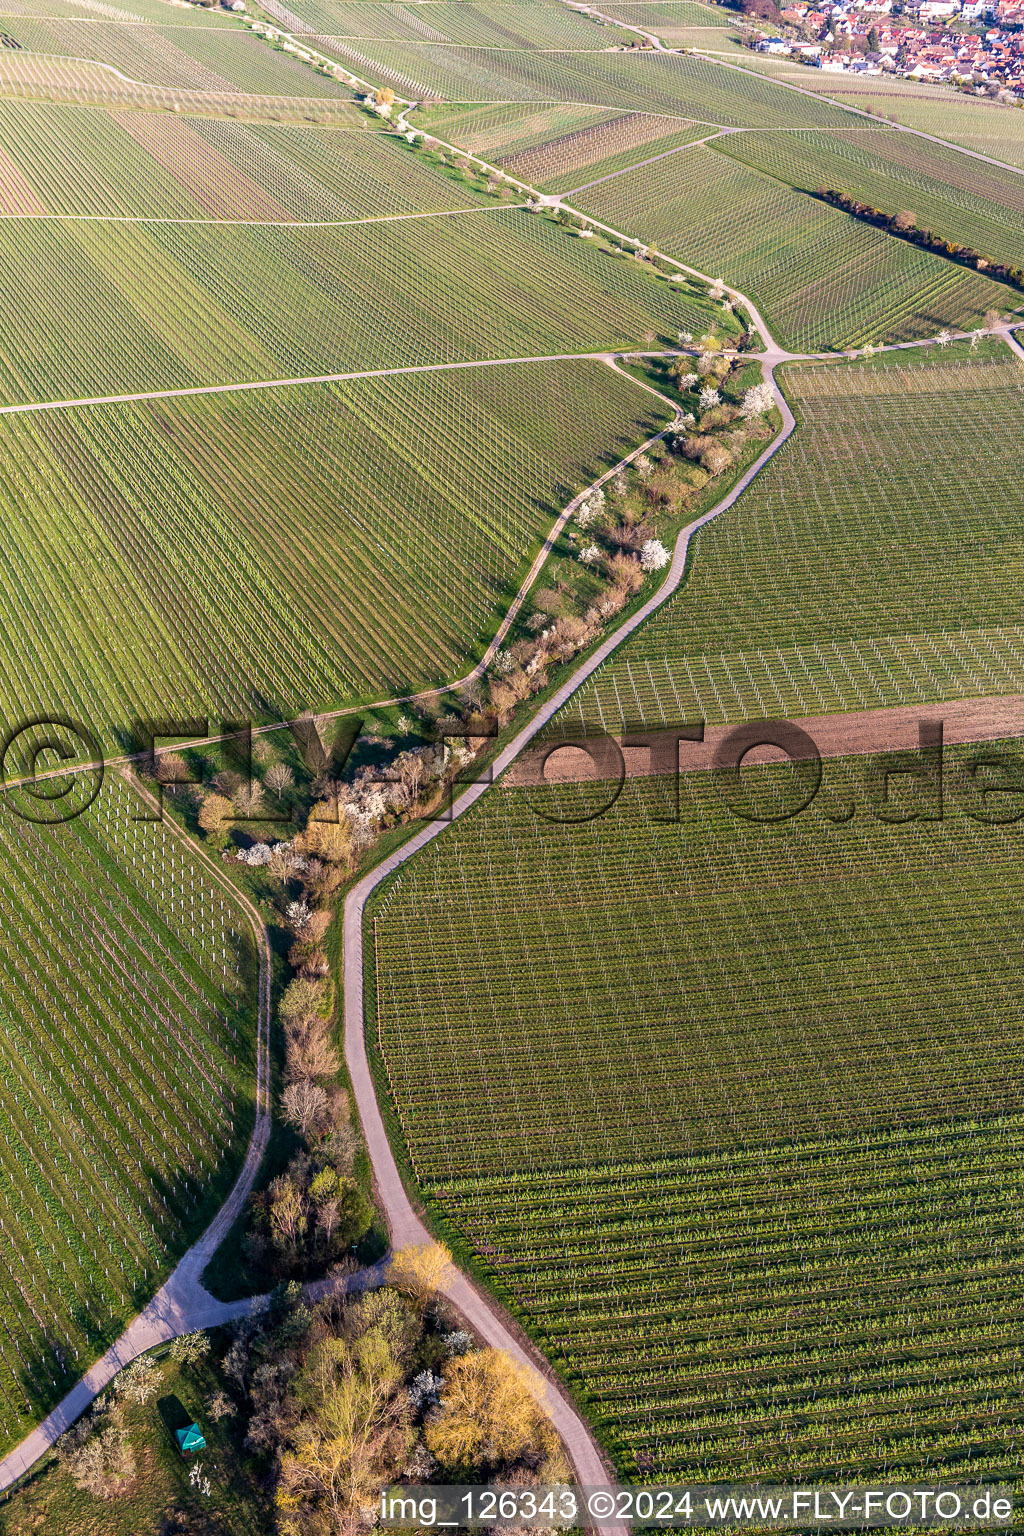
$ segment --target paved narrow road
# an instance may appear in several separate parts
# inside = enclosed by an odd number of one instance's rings
[[[429,1232],[411,1204],[396,1163],[378,1103],[365,1039],[363,922],[367,901],[379,885],[452,823],[433,821],[362,879],[348,894],[344,908],[344,1029],[345,1055],[360,1121],[376,1181],[379,1202],[387,1218],[393,1248],[430,1242]],[[779,391],[776,396],[783,420],[782,430],[724,498],[679,533],[667,575],[656,593],[610,635],[496,757],[491,773],[495,781],[571,696],[625,640],[677,591],[684,576],[691,541],[699,530],[730,507],[791,434],[797,423]],[[602,1455],[590,1430],[560,1386],[550,1380],[544,1385],[543,1402],[564,1442],[580,1483],[602,1482],[607,1475]],[[499,1307],[458,1273],[444,1290],[485,1341],[504,1349],[527,1365],[536,1365],[536,1358],[509,1332]],[[470,785],[453,803],[451,822],[466,814],[490,788],[490,779]]]
[[[245,1161],[225,1204],[147,1306],[38,1427],[0,1461],[0,1490],[7,1488],[33,1466],[134,1358],[186,1332],[226,1324],[258,1312],[269,1303],[265,1295],[227,1303],[216,1300],[202,1284],[202,1274],[244,1207],[262,1162],[270,1131],[269,1074],[269,1035],[271,1008],[271,956],[269,938],[258,909],[200,845],[169,818],[164,822],[243,911],[258,949],[260,966],[258,986],[256,1116]],[[558,516],[490,645],[463,683],[482,675],[509,629],[564,526],[583,499],[666,434],[667,428],[643,441],[571,500]],[[448,1293],[466,1318],[491,1342],[537,1364],[522,1351],[494,1309],[462,1276],[455,1275]],[[607,1474],[595,1445],[564,1398],[543,1399],[556,1426],[576,1449],[574,1460],[581,1482],[602,1482]],[[407,1211],[385,1210],[394,1246],[430,1239],[423,1225],[403,1226]],[[347,1290],[363,1290],[385,1282],[387,1265],[381,1264],[339,1282]],[[126,758],[117,766],[154,810],[158,803],[146,786],[133,777]],[[312,1299],[339,1289],[339,1283],[328,1279],[305,1288]],[[676,406],[648,386],[638,385],[665,402],[678,418]],[[600,353],[597,359],[615,368],[614,356]],[[430,690],[416,698],[444,690]]]
[[[256,1177],[269,1132],[267,1088],[270,981],[269,944],[258,912],[202,851],[198,852],[247,911],[260,951],[257,1116],[245,1163],[230,1196],[200,1240],[189,1250],[154,1299],[49,1416],[0,1462],[0,1488],[9,1487],[89,1405],[120,1369],[139,1354],[182,1333],[252,1314],[266,1298],[251,1298],[231,1304],[217,1302],[201,1284],[201,1273],[242,1209]],[[362,879],[350,892],[344,905],[344,1043],[355,1100],[393,1248],[428,1242],[431,1236],[406,1195],[381,1115],[366,1050],[363,984],[363,924],[366,902],[380,883],[435,838],[450,823],[434,821]],[[684,577],[691,542],[699,530],[730,507],[791,435],[797,423],[776,387],[783,429],[723,499],[679,533],[666,576],[655,594],[609,635],[498,755],[491,770],[495,780],[614,651],[677,591]],[[208,394],[430,371],[554,361],[599,360],[614,366],[614,357],[635,354],[593,352],[412,366],[0,407],[0,414]],[[538,1376],[540,1396],[567,1448],[580,1483],[603,1482],[609,1472],[595,1437],[558,1383]],[[539,1358],[511,1332],[499,1306],[456,1271],[444,1290],[481,1337],[532,1367]],[[726,286],[726,291],[746,308],[763,339],[764,351],[757,356],[771,384],[778,363],[801,357],[777,346],[763,317],[747,296]],[[489,788],[491,779],[468,787],[454,803],[451,820],[464,816]],[[515,602],[519,607],[575,501],[561,514]],[[480,676],[515,616],[510,612],[484,657],[469,676]],[[589,223],[628,244],[636,241],[582,213]],[[354,1281],[359,1285],[376,1284],[385,1274],[381,1266]],[[1024,359],[1024,350],[1007,328],[1001,331],[1012,350]],[[709,276],[678,261],[676,269],[710,282]],[[998,166],[1002,163],[974,151],[960,151]],[[624,1536],[625,1527],[604,1527],[614,1536]],[[197,845],[179,832],[195,855]]]

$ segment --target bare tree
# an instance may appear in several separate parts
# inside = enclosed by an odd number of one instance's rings
[[[292,769],[285,763],[278,762],[271,765],[268,769],[265,776],[265,784],[276,796],[280,797],[291,787],[294,781],[294,775]]]
[[[299,1080],[288,1085],[282,1095],[282,1110],[285,1121],[295,1127],[305,1137],[326,1117],[329,1105],[328,1096],[324,1088],[308,1080]]]
[[[263,785],[257,780],[242,784],[232,796],[233,805],[241,817],[257,817],[262,810],[264,797]]]

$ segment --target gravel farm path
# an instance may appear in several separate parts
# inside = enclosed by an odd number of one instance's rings
[[[270,947],[260,912],[195,841],[170,822],[174,831],[241,906],[251,927],[260,957],[256,1118],[245,1161],[229,1197],[200,1239],[188,1250],[155,1297],[42,1423],[0,1461],[0,1492],[22,1478],[130,1360],[179,1334],[232,1321],[265,1308],[267,1297],[254,1297],[231,1303],[218,1302],[201,1284],[202,1272],[241,1211],[255,1182],[269,1135]],[[363,986],[363,925],[366,903],[378,885],[472,807],[490,787],[491,779],[468,786],[453,804],[450,821],[431,822],[359,881],[348,893],[343,912],[344,1047],[356,1105],[393,1249],[433,1241],[406,1193],[380,1111],[366,1049]],[[496,781],[576,691],[682,585],[693,536],[730,508],[794,432],[796,421],[773,376],[778,364],[793,360],[840,361],[843,354],[793,354],[777,345],[763,317],[747,296],[725,285],[725,292],[746,309],[762,338],[763,350],[745,355],[761,363],[766,380],[773,385],[783,427],[722,500],[679,532],[665,576],[657,591],[597,647],[502,750],[491,767]],[[444,1291],[483,1341],[504,1349],[532,1370],[536,1393],[563,1440],[580,1484],[608,1481],[609,1467],[595,1437],[561,1385],[538,1369],[545,1362],[509,1324],[501,1306],[454,1268]],[[615,367],[616,357],[648,354],[599,352],[421,365],[0,407],[1,414],[270,388],[279,386],[532,362],[598,360]],[[594,487],[588,487],[560,513],[492,643],[467,677],[447,686],[365,707],[370,708],[445,693],[484,672],[577,503]],[[387,1272],[384,1263],[347,1282],[351,1289],[381,1282]],[[632,247],[639,242],[582,214],[593,227]],[[1024,351],[1007,326],[999,333],[1022,359]],[[933,345],[931,338],[874,350],[886,351]],[[519,184],[541,204],[570,206]],[[706,282],[712,278],[675,260],[671,265]],[[624,457],[623,465],[663,435],[662,431]],[[607,1525],[602,1530],[624,1536],[626,1527]],[[127,773],[128,758],[108,764]],[[618,464],[593,483],[599,485],[618,470]],[[989,156],[961,151],[998,166]],[[310,1288],[322,1295],[324,1284]],[[350,707],[330,714],[353,713]]]
[[[256,1118],[245,1162],[227,1201],[196,1244],[189,1249],[151,1302],[38,1427],[0,1461],[0,1491],[9,1487],[27,1472],[133,1358],[183,1333],[227,1323],[262,1310],[268,1298],[256,1296],[231,1303],[218,1302],[201,1284],[201,1274],[242,1209],[256,1179],[271,1128],[268,1099],[271,948],[260,913],[207,853],[172,821],[165,822],[241,906],[250,924],[260,957]],[[377,885],[450,823],[432,822],[360,881],[349,894],[344,906],[344,1041],[355,1102],[371,1162],[379,1203],[388,1225],[392,1249],[433,1241],[406,1194],[382,1119],[366,1053],[363,1002],[362,920],[366,901]],[[610,1470],[595,1438],[561,1387],[541,1372],[542,1358],[508,1326],[501,1307],[454,1268],[443,1290],[479,1336],[529,1366],[538,1397],[565,1443],[579,1483],[607,1482]],[[665,579],[656,593],[601,644],[498,756],[492,770],[497,778],[566,700],[639,625],[675,592],[683,578],[690,541],[699,528],[730,507],[792,432],[796,423],[783,398],[777,395],[784,428],[723,499],[679,534]],[[560,531],[582,498],[665,434],[669,427],[647,439],[573,499],[559,516],[494,640],[470,676],[479,675],[510,626]],[[452,820],[464,814],[490,786],[483,782],[469,786],[453,805]],[[382,1281],[384,1265],[364,1277],[356,1277],[355,1285]],[[612,354],[594,354],[614,368]],[[149,792],[133,777],[135,787],[149,798]],[[621,1528],[605,1526],[612,1536]]]

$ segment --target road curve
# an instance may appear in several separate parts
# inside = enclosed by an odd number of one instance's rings
[[[189,1331],[223,1325],[262,1310],[270,1298],[258,1296],[227,1303],[216,1300],[200,1282],[204,1270],[242,1210],[255,1181],[269,1137],[269,1048],[271,960],[268,936],[258,910],[198,844],[171,820],[166,823],[246,913],[259,953],[256,1115],[245,1162],[225,1203],[147,1306],[43,1421],[0,1461],[0,1492],[28,1472],[122,1370],[138,1356]],[[432,822],[366,876],[351,890],[344,906],[344,1043],[355,1101],[393,1249],[433,1240],[406,1196],[380,1112],[366,1052],[362,959],[362,922],[366,901],[377,885],[442,831],[447,822]],[[624,640],[676,591],[684,575],[690,542],[698,530],[733,504],[797,425],[787,404],[776,388],[784,428],[723,499],[678,534],[670,566],[659,590],[600,646],[497,756],[492,776],[499,776],[561,707]],[[580,1483],[606,1482],[609,1468],[590,1430],[559,1385],[535,1373],[538,1397],[563,1441]],[[481,1338],[536,1370],[536,1359],[508,1329],[499,1307],[456,1270],[443,1290]],[[558,533],[581,499],[663,435],[663,431],[641,444],[566,506],[520,592],[520,603]],[[464,814],[488,788],[490,780],[469,786],[453,805],[452,820]],[[362,1289],[381,1283],[387,1275],[382,1265],[343,1281],[348,1289]],[[480,675],[512,620],[511,613],[472,675]],[[121,766],[120,770],[154,806],[150,791]],[[339,1285],[326,1280],[307,1289],[313,1297]],[[608,1536],[626,1536],[626,1526],[605,1526]],[[598,355],[614,369],[614,354]],[[773,385],[774,363],[764,369]]]
[[[197,1242],[188,1250],[151,1302],[38,1427],[0,1461],[0,1490],[8,1488],[40,1459],[127,1363],[157,1345],[191,1330],[219,1325],[256,1312],[268,1299],[254,1296],[231,1303],[218,1302],[201,1284],[201,1274],[244,1207],[261,1164],[270,1130],[268,1079],[271,964],[266,930],[256,908],[185,833],[171,822],[172,828],[246,912],[258,946],[260,969],[257,1038],[257,1111],[245,1162],[227,1199]],[[344,902],[344,1045],[357,1109],[394,1249],[433,1240],[406,1195],[380,1111],[366,1051],[363,985],[363,922],[366,903],[375,888],[444,829],[448,822],[432,822],[357,883]],[[676,592],[684,577],[690,545],[697,531],[729,508],[791,435],[797,424],[773,377],[776,364],[799,356],[777,346],[764,319],[747,296],[725,285],[727,293],[745,305],[766,346],[757,358],[774,388],[784,427],[725,497],[679,533],[665,579],[656,593],[599,645],[496,757],[491,773],[495,780],[614,651]],[[156,399],[443,370],[546,361],[596,359],[615,365],[609,353],[562,353],[545,357],[499,358],[156,391],[73,400],[5,405],[0,414]],[[605,1482],[609,1469],[593,1435],[559,1384],[537,1376],[537,1393],[564,1443],[580,1483]],[[456,1271],[443,1289],[481,1338],[535,1369],[533,1354],[509,1331],[498,1305]],[[889,125],[1020,175],[1021,169],[901,124]],[[520,604],[577,500],[562,512],[515,602]],[[490,787],[490,779],[469,786],[453,804],[451,821],[465,814]],[[514,618],[513,610],[470,677],[479,676]],[[380,1283],[386,1272],[381,1265],[348,1282],[352,1288]],[[638,242],[580,212],[582,219],[629,244]],[[592,11],[594,15],[647,37],[657,49],[663,47],[660,38]],[[1001,331],[1011,349],[1024,359],[1024,350],[1008,328]],[[818,100],[833,99],[787,82],[774,82]],[[675,268],[711,282],[699,269],[669,258]],[[664,434],[660,433],[627,456],[626,462]],[[624,1536],[627,1526],[605,1527],[612,1536]],[[314,1295],[334,1286],[327,1280],[309,1290]],[[834,103],[857,116],[868,115],[846,103]],[[748,74],[742,65],[713,61]],[[511,185],[527,185],[505,176]]]
[[[270,1130],[269,1070],[269,1029],[271,1009],[271,956],[266,930],[257,909],[196,842],[170,818],[163,824],[199,859],[245,914],[257,946],[259,962],[257,1030],[256,1113],[244,1163],[227,1198],[198,1240],[188,1249],[158,1292],[115,1342],[84,1375],[49,1415],[0,1461],[0,1491],[8,1488],[42,1457],[124,1367],[140,1355],[180,1334],[229,1322],[254,1310],[254,1298],[228,1304],[218,1301],[201,1284],[201,1275],[243,1209],[262,1162]],[[137,780],[129,780],[155,809],[156,801]]]
[[[393,1249],[433,1240],[406,1193],[381,1115],[366,1048],[363,973],[363,922],[367,900],[382,882],[441,833],[451,821],[433,821],[359,881],[345,899],[343,919],[344,960],[343,967],[345,1056],[362,1130],[375,1177],[379,1202],[388,1222]],[[572,695],[625,640],[676,592],[683,579],[691,541],[698,530],[732,506],[797,425],[788,405],[776,388],[784,428],[724,498],[679,533],[668,572],[658,591],[600,645],[498,754],[491,772],[496,780]],[[538,1394],[562,1438],[580,1483],[603,1482],[608,1474],[603,1457],[593,1435],[560,1386],[545,1380]],[[474,1288],[458,1271],[443,1290],[487,1343],[497,1346],[531,1367],[536,1364],[529,1351],[509,1332],[498,1304]],[[491,778],[470,785],[453,803],[451,822],[466,813],[489,789]],[[765,375],[774,386],[773,368],[768,367]]]
[[[257,945],[260,962],[257,1050],[256,1115],[245,1162],[227,1199],[196,1243],[187,1251],[153,1299],[47,1417],[0,1462],[0,1492],[26,1473],[134,1358],[186,1332],[222,1325],[256,1313],[268,1306],[269,1296],[255,1296],[224,1304],[202,1286],[202,1274],[242,1210],[257,1176],[270,1133],[269,1072],[269,1027],[271,1011],[271,955],[268,935],[259,911],[202,847],[170,818],[164,823],[243,909]],[[571,500],[559,514],[488,648],[463,683],[482,675],[508,631],[561,532],[581,501],[672,429],[668,427],[644,440]],[[310,1300],[332,1291],[366,1289],[385,1282],[386,1265],[377,1265],[339,1282],[328,1279],[305,1287]],[[467,1282],[452,1287],[452,1298],[475,1327],[483,1302]],[[155,796],[132,774],[129,758],[115,765],[154,810],[159,808]],[[605,1468],[581,1458],[589,1482],[605,1481]],[[678,408],[650,386],[630,380],[668,405],[678,420]],[[554,1404],[550,1412],[559,1430],[571,1435],[572,1425],[563,1426]],[[515,1344],[503,1331],[490,1339],[504,1348]],[[596,354],[597,359],[615,369],[614,354]],[[446,690],[431,690],[414,698]],[[421,1241],[429,1240],[423,1228]]]
[[[1001,328],[1000,333],[1012,351],[1024,360],[1024,349],[1016,338],[1011,327]]]

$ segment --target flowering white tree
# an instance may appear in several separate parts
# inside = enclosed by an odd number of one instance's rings
[[[162,1372],[151,1356],[140,1356],[115,1377],[113,1384],[113,1392],[116,1397],[134,1404],[143,1405],[153,1397],[159,1388]]]
[[[972,351],[976,349],[978,343],[985,333],[982,329],[976,329],[970,333],[970,348]]]
[[[710,410],[721,403],[721,397],[718,390],[710,386],[706,386],[701,390],[700,397],[700,404],[702,411],[706,411]]]
[[[208,1497],[212,1494],[212,1486],[209,1478],[204,1476],[201,1462],[194,1462],[190,1470],[189,1481],[191,1486],[203,1496]]]
[[[721,278],[715,280],[709,290],[709,297],[716,302],[722,300],[725,294],[725,289]]]
[[[745,391],[741,407],[742,415],[749,417],[765,414],[771,409],[774,402],[774,395],[770,384],[765,380]]]
[[[678,341],[680,345],[687,345],[692,343],[693,338],[691,333],[680,331],[678,334]]]
[[[575,521],[580,528],[585,529],[589,527],[605,507],[605,494],[602,489],[598,488],[589,493],[579,504],[575,513]]]
[[[595,544],[590,544],[580,551],[577,558],[583,563],[587,565],[593,564],[601,558],[602,550]]]
[[[936,341],[941,347],[945,347],[953,339],[952,334],[949,330],[944,329],[937,334]]]
[[[253,867],[260,867],[270,863],[274,852],[267,842],[257,842],[247,849],[240,849],[236,856],[237,860]]]
[[[678,385],[681,390],[689,389],[699,382],[699,375],[695,372],[691,372],[680,376],[677,380]]]
[[[658,571],[668,564],[670,557],[669,552],[658,539],[649,539],[642,545],[640,552],[640,566],[647,573]]]

